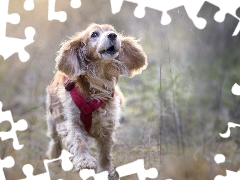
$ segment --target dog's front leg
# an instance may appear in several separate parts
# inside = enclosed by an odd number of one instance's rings
[[[47,117],[48,131],[48,135],[51,139],[50,143],[49,144],[48,150],[45,155],[47,159],[51,159],[58,158],[61,154],[62,146],[61,141],[56,130],[56,128],[53,120],[52,119],[52,118],[48,113]]]
[[[69,152],[73,154],[72,161],[74,166],[74,170],[78,171],[82,169],[96,169],[96,163],[97,165],[96,159],[92,157],[89,153],[89,149],[87,144],[86,141],[86,137],[83,132],[78,123],[74,121],[64,121],[62,122],[57,124],[57,128],[58,132],[62,139],[63,144],[66,146],[69,151]]]
[[[110,133],[101,137],[96,138],[96,140],[98,147],[99,152],[98,153],[98,173],[104,171],[108,171],[108,172],[112,171],[113,168],[111,160],[111,153],[113,144],[112,133]]]

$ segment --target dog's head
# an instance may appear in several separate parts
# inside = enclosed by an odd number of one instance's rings
[[[58,70],[64,73],[71,78],[72,77],[76,77],[87,73],[90,65],[95,65],[95,67],[107,67],[108,71],[111,71],[111,68],[118,66],[119,75],[123,75],[132,76],[140,72],[147,67],[147,63],[146,56],[141,47],[134,38],[130,37],[125,37],[115,31],[112,25],[105,25],[91,24],[86,30],[76,34],[67,41],[63,42],[60,50],[56,59],[56,66]],[[103,66],[102,64],[106,65],[108,66]]]

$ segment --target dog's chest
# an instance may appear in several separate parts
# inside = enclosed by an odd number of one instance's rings
[[[120,117],[120,100],[117,94],[110,99],[105,102],[101,107],[96,110],[92,112],[91,127],[89,133],[90,136],[98,136],[105,133],[105,132],[113,130],[118,126]],[[78,122],[83,125],[79,126],[83,128],[84,128],[84,123],[81,123],[80,113],[81,114],[82,113],[78,107],[76,105],[72,99],[70,93],[66,91],[64,87],[60,87],[62,88],[59,88],[58,93],[60,100],[63,106],[63,116],[65,120],[70,121],[74,121]]]
[[[92,135],[99,135],[105,131],[113,130],[119,125],[120,113],[120,105],[119,98],[118,96],[114,96],[112,99],[108,100],[105,104],[95,111],[93,112],[92,117],[92,125],[89,134]]]

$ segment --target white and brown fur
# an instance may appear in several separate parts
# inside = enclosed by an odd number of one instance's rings
[[[57,72],[52,82],[47,88],[47,100],[46,104],[47,110],[47,115],[48,133],[51,139],[47,153],[47,158],[57,158],[60,154],[63,146],[65,146],[69,152],[73,154],[72,161],[76,170],[86,169],[96,169],[100,172],[105,171],[111,171],[113,167],[111,163],[111,150],[113,145],[114,133],[115,128],[119,125],[120,111],[120,104],[123,98],[121,91],[116,85],[120,75],[132,76],[139,73],[148,66],[146,56],[138,42],[132,37],[126,37],[117,33],[111,25],[105,25],[91,24],[86,30],[76,34],[67,41],[63,42],[56,58],[56,64]],[[92,113],[92,125],[88,134],[80,119],[80,111],[73,101],[69,92],[65,90],[64,84],[66,77],[69,77],[75,84],[79,91],[87,99],[93,98],[105,100],[105,104]],[[88,137],[94,137],[97,143],[99,154],[98,161],[90,155],[87,140]],[[114,89],[114,97],[111,96]]]

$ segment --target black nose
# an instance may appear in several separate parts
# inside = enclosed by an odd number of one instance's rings
[[[117,36],[117,34],[113,33],[109,33],[107,37],[111,40],[115,40]]]

